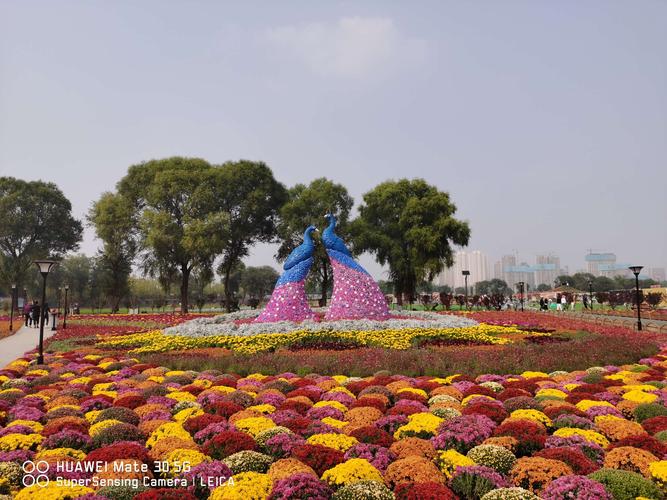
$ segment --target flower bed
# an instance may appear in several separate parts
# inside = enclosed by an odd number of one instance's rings
[[[423,342],[436,341],[445,341],[456,343],[499,345],[512,343],[505,335],[525,335],[525,332],[516,328],[479,324],[481,325],[452,328],[434,328],[424,327],[402,328],[387,328],[380,330],[310,330],[300,329],[285,333],[268,333],[241,335],[192,336],[178,335],[167,335],[164,331],[158,330],[104,340],[97,344],[99,348],[131,349],[130,353],[151,353],[190,349],[219,347],[246,354],[252,354],[274,350],[281,347],[319,347],[323,344],[338,345],[349,345],[353,347],[363,347],[372,346],[403,350],[418,346]],[[534,333],[530,335],[547,335]]]
[[[667,350],[633,365],[592,367],[584,371],[546,373],[534,371],[504,375],[413,377],[383,373],[368,377],[281,374],[240,376],[216,371],[176,371],[125,357],[103,357],[76,352],[47,355],[45,366],[23,357],[0,371],[0,494],[10,493],[20,500],[36,497],[140,498],[358,498],[372,494],[374,498],[522,498],[662,498],[667,480]],[[20,467],[27,460],[48,462],[49,487],[27,486],[40,473]],[[77,479],[76,486],[56,483],[56,478]]]

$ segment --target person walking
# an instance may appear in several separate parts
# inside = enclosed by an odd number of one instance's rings
[[[31,312],[32,318],[32,323],[34,328],[39,328],[40,324],[40,316],[41,310],[39,302],[36,299],[33,303]]]
[[[565,294],[564,293],[561,297],[561,310],[566,310],[567,308],[568,302],[567,298]]]
[[[23,312],[25,321],[25,326],[31,326],[32,324],[32,303],[31,303],[27,301],[23,308]]]

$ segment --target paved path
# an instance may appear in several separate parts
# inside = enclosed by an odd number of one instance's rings
[[[4,367],[5,365],[18,358],[23,356],[25,352],[37,348],[39,341],[39,329],[23,326],[15,334],[0,340],[0,368]],[[57,332],[51,331],[51,326],[44,325],[44,340]]]
[[[595,312],[564,311],[562,312],[553,312],[558,315],[563,313],[573,317],[595,322],[616,325],[620,325],[632,328],[636,328],[637,321],[636,317],[619,316],[602,314],[595,314]],[[667,333],[667,321],[654,319],[644,316],[642,312],[642,325],[644,330],[659,333]]]

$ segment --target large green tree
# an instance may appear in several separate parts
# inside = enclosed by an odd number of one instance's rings
[[[257,267],[249,266],[242,270],[240,281],[240,287],[243,291],[244,295],[261,300],[263,297],[271,292],[279,276],[278,272],[272,266],[261,266]]]
[[[327,223],[323,216],[327,213],[333,213],[337,218],[338,222],[337,233],[344,238],[348,234],[349,216],[354,201],[343,185],[335,183],[325,178],[317,178],[308,185],[298,184],[291,188],[288,193],[288,200],[280,211],[280,222],[278,226],[278,232],[281,242],[276,256],[281,261],[285,260],[293,249],[302,243],[305,228],[312,224],[323,230]],[[320,286],[322,306],[326,305],[328,291],[332,273],[328,257],[322,244],[317,244],[314,255],[315,281]]]
[[[235,268],[248,253],[251,246],[257,243],[275,241],[277,236],[276,230],[280,209],[287,199],[287,189],[275,179],[270,168],[262,162],[242,160],[235,162],[228,162],[206,173],[203,181],[216,214],[224,218],[227,229],[222,235],[221,253],[221,260],[218,270],[222,277],[225,293],[226,309],[231,310],[233,302],[233,290],[230,286],[230,278]]]
[[[82,236],[82,223],[72,216],[72,207],[70,202],[55,184],[38,181],[25,181],[9,177],[0,177],[0,282],[5,286],[15,283],[20,288],[26,283],[28,273],[34,259],[47,257],[58,258],[67,252],[77,248]]]
[[[453,265],[453,245],[467,246],[470,234],[469,224],[454,218],[456,207],[451,201],[448,193],[442,192],[422,179],[404,180],[388,181],[380,184],[363,196],[364,203],[359,207],[359,216],[352,224],[355,252],[370,251],[381,265],[389,265],[389,273],[397,298],[401,301],[404,294],[413,300],[417,283],[423,280],[431,281],[444,267]]]
[[[111,304],[112,311],[116,312],[122,299],[128,295],[130,291],[129,280],[138,247],[138,236],[136,218],[132,203],[121,195],[110,193],[104,193],[99,200],[93,204],[88,214],[88,221],[95,228],[96,236],[103,242],[103,246],[98,255],[99,259],[98,265],[103,277],[100,284]]]
[[[183,312],[189,312],[189,298],[188,294],[190,278],[194,268],[210,269],[216,255],[221,252],[228,236],[229,215],[220,211],[215,202],[219,194],[211,183],[213,172],[218,170],[202,159],[174,157],[166,159],[151,161],[130,167],[128,174],[118,183],[118,193],[134,212],[142,257],[142,267],[147,274],[158,277],[163,284],[178,278],[180,285],[181,307]]]

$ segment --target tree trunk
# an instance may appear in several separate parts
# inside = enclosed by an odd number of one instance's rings
[[[398,306],[401,307],[403,306],[403,295],[402,290],[398,283],[394,283],[394,293],[396,297]]]
[[[229,289],[229,284],[232,266],[231,264],[226,267],[225,271],[224,280],[225,307],[227,313],[232,312],[232,295]]]
[[[181,269],[182,275],[182,280],[180,288],[181,296],[181,313],[186,315],[189,311],[188,304],[188,290],[189,284],[190,268],[186,265],[182,265]]]
[[[329,279],[328,269],[328,265],[326,261],[323,261],[322,274],[322,283],[321,298],[320,302],[322,307],[326,307],[327,303],[327,294]]]

